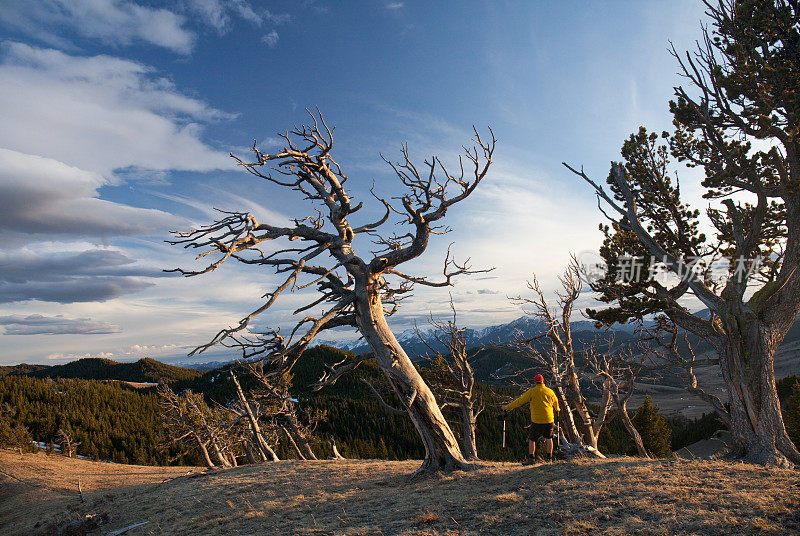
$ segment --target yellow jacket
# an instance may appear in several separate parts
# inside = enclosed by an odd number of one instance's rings
[[[510,410],[521,406],[526,403],[530,403],[531,421],[536,424],[545,424],[554,422],[554,411],[560,411],[558,400],[553,390],[547,387],[543,384],[536,384],[514,401],[503,407],[504,410]]]

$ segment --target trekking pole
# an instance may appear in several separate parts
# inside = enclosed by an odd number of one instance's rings
[[[556,427],[556,433],[557,449],[553,449],[556,450],[560,450],[562,441],[561,442],[562,438],[560,427],[560,423],[557,422]]]
[[[505,411],[501,411],[501,412],[496,418],[497,422],[502,421],[502,448],[506,448],[506,419],[507,415]]]

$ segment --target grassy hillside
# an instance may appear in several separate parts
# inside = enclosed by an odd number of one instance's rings
[[[129,532],[132,536],[150,534],[191,534],[196,535],[243,534],[419,536],[428,535],[608,535],[779,535],[800,533],[800,500],[796,471],[766,469],[750,465],[678,460],[658,461],[623,458],[610,461],[587,461],[526,467],[518,464],[485,464],[477,471],[424,477],[409,482],[408,476],[421,462],[349,461],[279,462],[204,473],[124,466],[37,455],[21,455],[0,451],[0,532],[7,535],[49,534],[56,528],[90,513],[109,513],[112,519],[102,530],[106,532],[144,522],[148,523]],[[76,482],[81,481],[86,503],[79,501]]]

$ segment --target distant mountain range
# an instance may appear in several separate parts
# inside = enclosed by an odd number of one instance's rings
[[[480,329],[467,328],[464,333],[468,348],[483,347],[490,347],[512,343],[518,338],[529,339],[546,332],[546,327],[543,321],[527,316],[523,316],[508,323],[491,326]],[[442,345],[435,339],[433,328],[424,328],[419,333],[414,329],[407,329],[396,335],[397,339],[413,359],[431,352],[426,343],[436,350],[443,350]],[[594,327],[594,321],[582,320],[571,323],[574,337],[579,340],[588,342],[600,334],[613,335],[616,341],[622,342],[632,339],[633,325],[614,326],[614,329],[599,330]],[[360,354],[370,351],[363,339],[338,341],[320,340],[319,343]]]

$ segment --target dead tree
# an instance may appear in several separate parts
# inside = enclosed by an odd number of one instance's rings
[[[207,467],[229,467],[234,466],[227,452],[230,446],[223,426],[219,425],[219,418],[204,401],[202,395],[195,393],[188,389],[179,394],[174,393],[167,385],[160,385],[158,391],[165,424],[173,443],[182,443],[196,446],[202,454]],[[212,454],[216,461],[212,461]]]
[[[242,412],[236,412],[238,416],[246,416],[251,435],[251,443],[260,461],[280,461],[277,455],[265,439],[258,421],[258,415],[254,412],[249,403],[233,370],[230,370],[230,376],[234,383],[236,389],[239,405],[242,409]]]
[[[274,450],[279,442],[275,426],[268,420],[266,424],[260,422],[261,417],[265,417],[261,404],[256,401],[247,401],[247,407],[243,406],[239,400],[231,401],[226,405],[218,405],[219,410],[229,415],[230,419],[226,424],[225,434],[230,438],[232,445],[240,444],[249,463],[260,463],[266,461],[280,461]],[[258,433],[254,432],[248,413],[248,407],[258,425]]]
[[[477,418],[486,406],[475,390],[475,379],[471,363],[475,353],[467,351],[467,344],[464,334],[466,328],[458,327],[456,311],[451,296],[450,305],[453,317],[445,321],[437,320],[431,314],[429,322],[434,327],[433,336],[440,347],[444,348],[444,353],[433,347],[417,329],[417,335],[430,352],[423,357],[436,368],[442,368],[447,376],[434,384],[433,388],[442,407],[456,407],[460,413],[462,432],[462,450],[466,459],[472,461],[478,460],[476,437],[476,428]]]
[[[653,327],[647,327],[641,322],[638,329],[643,340],[652,342],[656,348],[650,353],[651,366],[659,370],[664,371],[681,379],[688,393],[704,401],[716,411],[719,417],[726,425],[730,427],[730,416],[728,408],[721,398],[707,391],[699,385],[694,369],[699,366],[710,366],[719,364],[718,359],[704,360],[698,359],[687,333],[680,330],[678,326],[665,315],[657,315]]]
[[[215,258],[205,268],[194,270],[172,269],[188,277],[210,272],[229,260],[275,270],[283,278],[274,290],[264,295],[265,302],[235,325],[219,332],[211,341],[193,350],[193,355],[217,344],[238,347],[245,359],[260,359],[279,364],[288,373],[315,336],[324,330],[349,325],[359,329],[398,398],[402,400],[425,446],[425,459],[420,470],[470,469],[432,393],[387,324],[387,317],[398,308],[398,300],[416,284],[439,287],[451,285],[455,276],[477,272],[466,263],[459,264],[447,253],[441,282],[400,271],[399,266],[421,256],[427,249],[431,235],[447,231],[439,224],[450,207],[467,198],[487,175],[495,145],[494,135],[485,143],[475,130],[475,148],[464,148],[468,172],[460,159],[459,173],[451,173],[438,157],[432,157],[420,169],[412,162],[406,144],[401,149],[402,160],[396,164],[384,159],[405,188],[405,194],[390,201],[372,193],[386,211],[374,221],[359,225],[350,223],[364,203],[355,203],[345,187],[348,177],[333,157],[333,133],[319,113],[309,123],[282,134],[284,147],[275,154],[263,153],[254,143],[252,162],[234,156],[236,162],[253,175],[276,186],[295,190],[312,205],[306,218],[295,220],[290,226],[263,223],[250,213],[224,212],[220,220],[195,230],[177,233],[171,243],[202,251],[199,256]],[[252,320],[272,307],[283,293],[316,286],[319,296],[295,311],[299,321],[286,339],[277,330],[257,333],[249,330]],[[372,237],[379,250],[364,258],[356,252],[355,240],[360,234]],[[379,231],[394,213],[410,230],[381,237]],[[287,242],[268,250],[263,247],[281,241]]]
[[[59,444],[62,455],[72,458],[77,451],[77,447],[81,445],[81,442],[75,441],[70,433],[62,429],[59,429],[55,438],[55,442]]]
[[[577,260],[573,257],[564,274],[558,278],[563,290],[557,293],[558,310],[552,311],[535,276],[532,282],[528,282],[528,287],[534,294],[533,298],[519,296],[512,298],[512,302],[523,307],[533,307],[528,313],[545,324],[545,332],[540,336],[530,340],[522,339],[518,342],[518,348],[536,362],[545,367],[554,381],[554,390],[563,408],[561,419],[561,424],[568,442],[587,445],[596,451],[600,432],[606,420],[610,403],[611,394],[608,386],[603,385],[601,390],[602,396],[599,412],[594,416],[590,411],[580,383],[581,372],[576,364],[576,350],[573,343],[571,319],[575,303],[580,295],[582,287]],[[540,352],[534,345],[538,341],[546,338],[550,345]],[[580,420],[576,423],[573,416],[573,408]]]
[[[335,440],[331,437],[328,442],[331,449],[331,454],[332,452],[330,459],[340,460],[344,460],[345,458],[339,453]]]
[[[586,349],[585,353],[587,369],[590,374],[594,374],[595,385],[599,384],[603,392],[608,392],[611,400],[616,408],[616,412],[635,445],[639,456],[649,458],[649,454],[645,448],[641,437],[629,415],[627,405],[635,391],[636,381],[643,369],[643,360],[646,352],[641,352],[637,355],[631,348],[626,348],[615,351],[613,347],[613,341],[609,341],[605,347],[606,351],[598,351],[599,345],[594,345]]]
[[[317,425],[325,418],[325,411],[305,410],[305,423],[298,415],[296,400],[292,398],[290,391],[292,377],[283,368],[275,367],[271,369],[261,361],[246,363],[247,369],[257,381],[260,387],[260,391],[253,394],[263,406],[266,415],[276,420],[286,435],[298,458],[316,460],[316,456],[311,448],[311,440]]]

